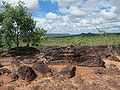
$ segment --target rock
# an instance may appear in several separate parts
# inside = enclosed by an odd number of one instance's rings
[[[35,79],[37,75],[36,74],[35,72],[31,67],[27,66],[21,66],[18,70],[18,76],[22,79],[27,81],[31,81]]]
[[[3,67],[4,67],[0,62],[0,68]]]
[[[11,73],[10,75],[11,79],[11,81],[15,81],[18,80],[19,76],[15,73]]]
[[[58,70],[57,72],[56,68],[52,67],[50,67],[52,74],[53,75],[54,75],[58,74]]]
[[[60,74],[62,74],[67,77],[70,78],[74,77],[75,76],[76,68],[75,66],[66,66],[68,67],[64,67],[60,72]]]
[[[32,64],[37,62],[37,60],[35,59],[31,59],[29,60],[25,60],[21,62],[24,64]]]
[[[41,53],[43,53],[45,58],[46,58],[48,62],[46,63],[51,64],[58,64],[58,65],[63,63],[64,64],[71,64],[83,66],[96,67],[105,67],[105,62],[101,60],[103,59],[100,58],[103,58],[99,55],[104,55],[104,53],[103,53],[106,47],[107,48],[109,47],[107,46],[102,46],[98,47],[92,46],[86,46],[78,47],[72,46],[68,45],[70,46],[56,46],[46,47],[42,49],[41,48]],[[106,53],[108,55],[102,56],[105,57],[109,55]],[[101,49],[102,50],[97,50],[97,49]],[[109,49],[108,51],[110,51]]]
[[[3,52],[3,54],[2,52],[0,56],[3,57],[11,57],[11,53],[10,55],[9,52]]]
[[[20,61],[16,60],[12,60],[14,61],[11,61],[11,65],[16,67],[20,67],[21,64]]]
[[[11,71],[6,68],[2,68],[1,70],[0,68],[0,75],[2,75],[7,74],[7,75],[11,73]]]
[[[33,69],[42,74],[45,75],[48,73],[51,73],[52,74],[51,70],[44,62],[40,61],[35,63],[34,63],[32,67]]]
[[[112,55],[108,57],[109,60],[114,61],[120,62],[120,59],[115,56],[116,55]]]
[[[16,58],[15,56],[15,61],[16,61],[20,62],[24,60],[24,57],[22,56],[17,56]]]
[[[39,54],[39,50],[35,48],[31,47],[18,47],[20,48],[14,47],[16,48],[12,48],[12,49],[8,51],[11,56],[24,56],[28,55],[35,56],[38,52]],[[20,52],[17,52],[17,48],[18,50]]]
[[[95,49],[95,47],[87,46],[81,46],[83,47],[78,47],[75,49],[75,53],[76,57],[75,56],[74,62],[78,65],[83,66],[96,67],[105,67],[105,62],[103,61],[102,60],[98,55]]]
[[[110,75],[120,75],[120,71],[117,67],[116,65],[112,64],[110,64],[108,68],[105,69],[105,74]]]
[[[94,74],[104,74],[105,72],[105,68],[100,67],[96,67],[95,69],[94,67]]]

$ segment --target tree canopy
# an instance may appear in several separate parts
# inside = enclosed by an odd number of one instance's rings
[[[12,6],[11,4],[4,2],[3,3],[2,8],[3,6],[3,10],[4,11],[0,12],[0,24],[1,28],[0,33],[0,38],[2,39],[1,41],[4,47],[10,48],[13,43],[16,44],[16,47],[19,47],[20,41],[22,41],[28,44],[28,43],[32,45],[37,43],[38,43],[38,42],[42,35],[43,36],[46,31],[46,30],[38,28],[36,28],[36,21],[32,18],[32,14],[29,12],[28,11],[27,7],[25,7],[24,3],[20,1],[17,6]]]

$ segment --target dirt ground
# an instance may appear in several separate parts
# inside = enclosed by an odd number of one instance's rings
[[[19,79],[17,81],[13,82],[9,82],[9,77],[6,75],[0,75],[0,81],[2,81],[6,84],[3,85],[8,86],[16,87],[15,88],[15,90],[31,90],[30,87],[37,85],[37,83],[41,82],[42,81],[47,79],[51,79],[51,77],[47,78],[40,78],[42,77],[38,75],[36,79],[34,81],[30,82],[29,83],[23,80]],[[92,79],[92,80],[96,78],[101,78],[92,72],[94,72],[94,67],[88,67],[76,66],[76,77],[83,76],[84,76],[84,77],[86,80],[86,82]],[[2,68],[6,68],[12,71],[17,70],[18,68],[11,65],[10,62],[14,59],[10,57],[5,57],[7,58],[0,58],[0,62],[4,67]],[[108,60],[104,60],[105,64],[106,68],[107,67],[111,64],[115,64],[119,69],[120,71],[120,62],[112,61]],[[66,65],[49,65],[49,67],[54,67],[58,72],[64,67],[66,67]],[[104,75],[101,79],[107,80],[109,77],[108,75]],[[8,90],[4,88],[2,88],[2,85],[0,89],[1,90]],[[110,90],[118,90],[117,88],[113,88]],[[120,78],[120,74],[119,76],[116,76]],[[119,55],[118,58],[120,58]],[[72,78],[71,80],[73,80]],[[119,82],[118,84],[120,84]],[[96,90],[98,90],[97,88]]]

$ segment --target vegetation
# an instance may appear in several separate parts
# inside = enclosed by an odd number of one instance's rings
[[[3,10],[4,11],[0,12],[0,23],[1,27],[0,34],[0,46],[3,47],[4,45],[4,48],[8,48],[9,49],[15,45],[16,45],[17,49],[22,41],[23,42],[28,46],[37,46],[37,43],[40,43],[41,38],[44,34],[46,31],[46,30],[38,28],[36,28],[36,21],[31,17],[31,13],[29,13],[27,7],[25,7],[23,2],[20,1],[17,6],[13,7],[12,5],[5,2],[3,2],[2,8],[3,6]]]
[[[120,35],[118,34],[111,34],[101,35],[97,34],[99,35],[95,34],[97,35],[92,34],[94,35],[90,34],[85,34],[87,35],[84,34],[82,35],[70,36],[66,36],[62,37],[64,36],[60,37],[49,37],[45,40],[46,41],[42,43],[42,46],[47,46],[62,45],[69,45],[84,46],[92,46],[107,45],[112,45],[116,46],[120,44]]]
[[[23,2],[19,2],[17,6],[13,7],[12,5],[5,2],[3,2],[3,10],[4,11],[0,12],[0,27],[1,25],[0,32],[0,46],[3,50],[3,48],[8,48],[8,49],[12,48],[16,46],[16,47],[23,46],[34,46],[38,47],[45,46],[66,45],[86,46],[90,46],[107,45],[113,45],[113,47],[119,46],[120,44],[120,35],[118,34],[107,34],[103,29],[95,28],[98,30],[100,34],[96,35],[92,34],[83,34],[74,36],[70,36],[52,37],[48,37],[43,43],[42,41],[46,38],[44,35],[46,31],[46,30],[38,28],[36,28],[36,21],[31,17],[31,13],[29,13],[27,7],[25,7]]]

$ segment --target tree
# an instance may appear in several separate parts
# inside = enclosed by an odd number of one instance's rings
[[[102,27],[102,29],[98,28],[97,28],[96,28],[100,34],[104,34],[105,36],[106,32]]]
[[[26,43],[29,48],[30,44],[32,46],[38,46],[38,44],[39,44],[46,39],[45,34],[45,32],[48,32],[42,28],[43,29],[37,28],[35,28],[35,31],[29,35],[28,35],[25,37],[23,37],[23,42],[27,42]]]
[[[18,48],[21,40],[24,40],[24,42],[29,43],[29,42],[33,42],[33,39],[30,38],[34,38],[31,36],[35,36],[36,32],[38,32],[35,26],[36,26],[36,22],[32,17],[31,13],[29,13],[27,7],[25,7],[23,2],[20,1],[14,8],[11,4],[4,2],[3,3],[2,8],[3,6],[3,10],[4,11],[0,12],[0,20],[1,30],[0,30],[2,38],[3,44],[5,46],[9,48],[10,48],[13,43],[15,43],[17,48]]]

